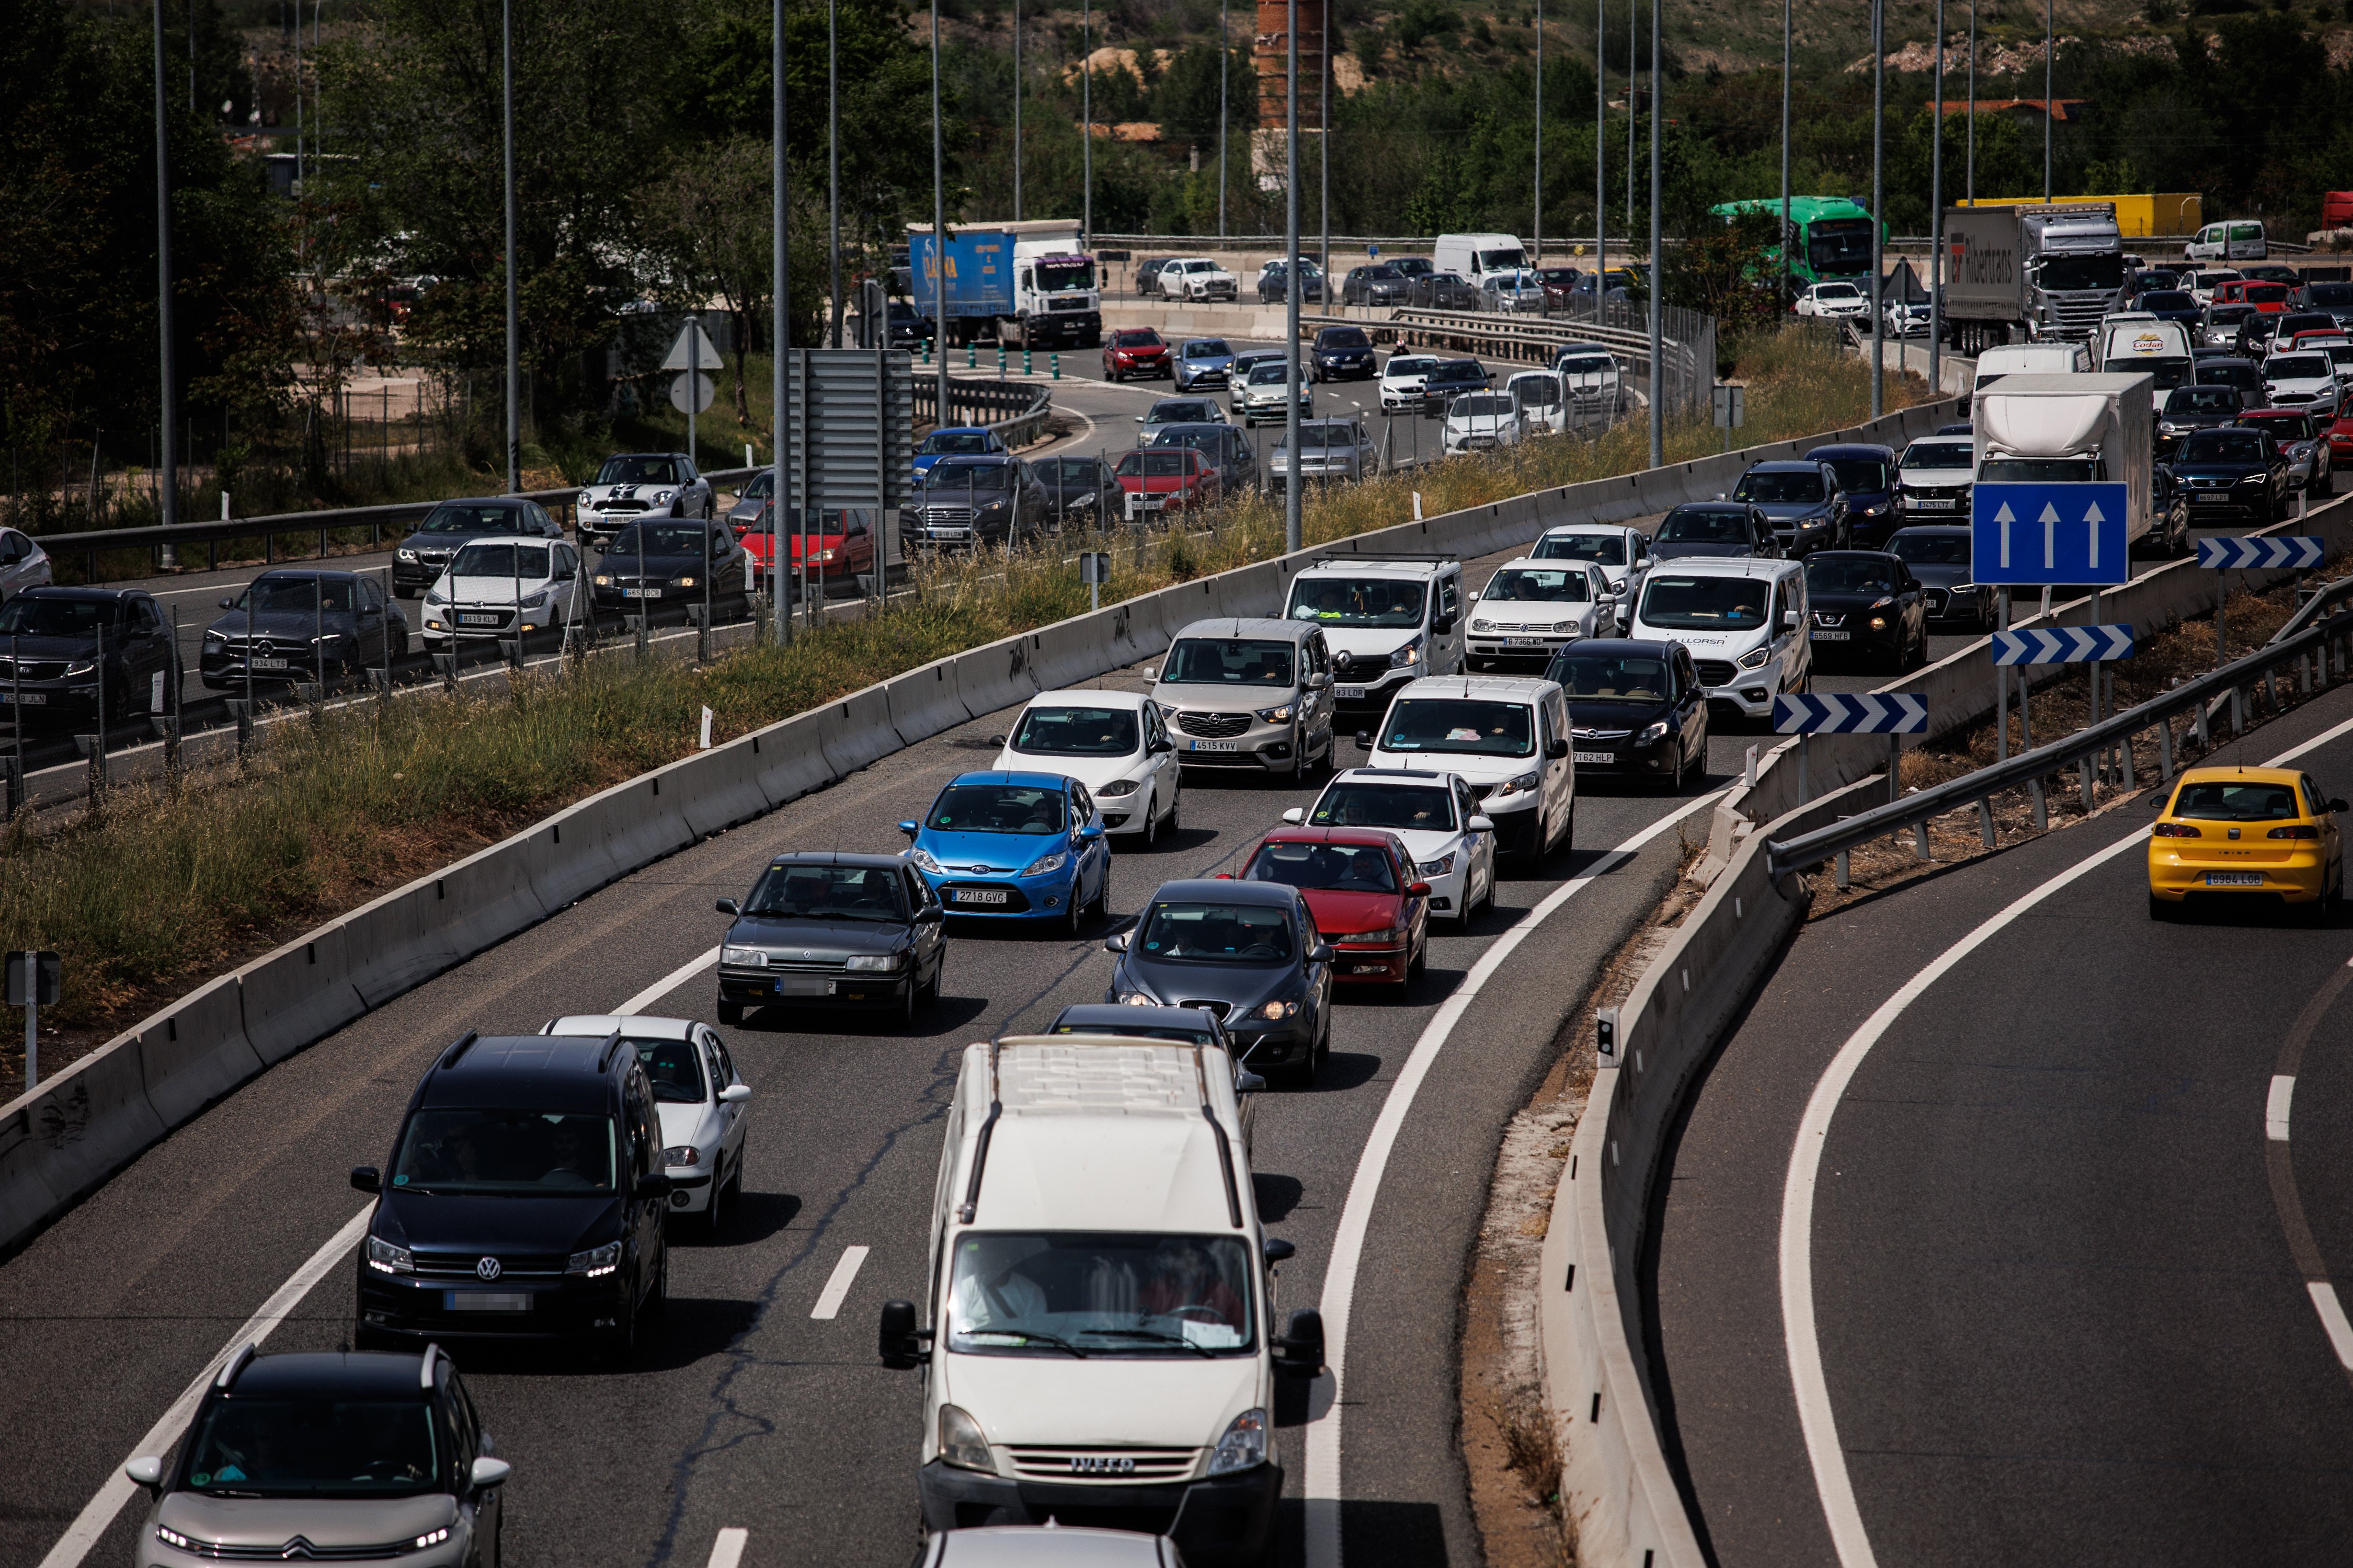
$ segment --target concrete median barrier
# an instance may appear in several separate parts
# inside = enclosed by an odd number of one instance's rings
[[[816,718],[815,734],[824,757],[837,780],[850,774],[902,748],[902,742],[891,719],[887,697],[880,686],[870,686],[803,718]]]
[[[912,744],[968,721],[973,716],[962,699],[955,659],[942,659],[881,683],[881,688],[893,728],[905,743]]]
[[[802,713],[742,738],[735,744],[744,746],[754,758],[756,779],[772,809],[829,784],[837,776],[825,758],[822,747],[815,743],[808,732],[815,723],[810,715]]]
[[[264,1064],[245,1035],[241,991],[234,977],[223,976],[197,990],[103,1048],[135,1050],[149,1102],[163,1128],[174,1126],[262,1070]]]
[[[112,1172],[169,1131],[151,1103],[136,1046],[127,1037],[77,1061],[9,1105],[0,1119],[0,1237],[18,1237],[100,1184]]]
[[[264,1065],[274,1065],[366,1012],[366,1002],[350,978],[348,927],[340,919],[313,931],[234,972],[241,994],[246,1037]]]

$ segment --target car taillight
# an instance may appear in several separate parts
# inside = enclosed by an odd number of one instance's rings
[[[2316,840],[2319,836],[2316,825],[2294,825],[2276,827],[2270,830],[2266,836],[2269,839],[2306,840]]]
[[[2157,837],[2169,837],[2196,838],[2202,837],[2201,830],[2193,826],[2179,823],[2159,822],[2153,827],[2153,835]]]

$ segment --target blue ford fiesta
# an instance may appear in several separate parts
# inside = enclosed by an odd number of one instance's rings
[[[1107,915],[1109,853],[1101,813],[1085,787],[1074,779],[1044,773],[987,772],[961,774],[944,788],[922,822],[902,821],[898,827],[913,840],[907,857],[930,884],[948,913],[1049,921],[1075,935],[1086,910],[1100,918]]]

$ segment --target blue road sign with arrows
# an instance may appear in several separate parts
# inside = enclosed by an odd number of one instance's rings
[[[2120,624],[2059,627],[2035,630],[1993,632],[1990,640],[1996,666],[2011,666],[2115,660],[2133,657],[2136,644],[2132,626]]]
[[[1970,574],[1978,583],[2000,585],[2119,584],[2128,581],[2128,487],[2122,482],[1979,483],[1973,488],[1971,500],[1972,550]]]
[[[1775,732],[1778,733],[1922,733],[1927,729],[1928,710],[1925,698],[1906,693],[1848,694],[1778,694],[1775,700]]]
[[[2308,569],[2320,565],[2324,553],[2324,541],[2315,536],[2242,536],[2204,538],[2197,541],[2199,565],[2218,570],[2272,569],[2280,568]]]

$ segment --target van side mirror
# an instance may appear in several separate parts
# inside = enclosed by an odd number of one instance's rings
[[[1238,1097],[1263,1090],[1266,1087],[1266,1079],[1259,1074],[1246,1070],[1238,1071],[1234,1082],[1234,1089]]]
[[[740,917],[741,911],[738,900],[731,898],[724,898],[715,900],[715,911],[733,917]]]
[[[1267,1237],[1262,1238],[1261,1248],[1262,1256],[1267,1263],[1273,1264],[1287,1260],[1295,1256],[1296,1250],[1294,1244],[1284,1238]]]
[[[878,1337],[878,1352],[883,1366],[894,1370],[912,1370],[923,1364],[926,1336],[917,1329],[914,1304],[903,1300],[885,1300],[881,1310]]]
[[[636,1194],[641,1198],[667,1199],[673,1189],[673,1184],[667,1173],[656,1171],[638,1177],[635,1183]]]
[[[142,1456],[132,1459],[124,1467],[125,1477],[134,1484],[152,1492],[159,1492],[162,1483],[164,1461],[160,1456]]]
[[[1786,630],[1794,630],[1799,625],[1799,613],[1793,609],[1784,611],[1781,619],[1781,627]]]
[[[1324,1372],[1324,1328],[1319,1310],[1304,1307],[1291,1313],[1285,1334],[1271,1341],[1275,1370],[1282,1375],[1312,1380]]]
[[[355,1166],[351,1169],[349,1175],[350,1184],[353,1189],[366,1193],[377,1193],[381,1191],[381,1175],[378,1168],[371,1166]]]
[[[1546,742],[1545,754],[1548,760],[1558,760],[1568,755],[1568,744],[1565,740],[1555,738]]]
[[[1454,624],[1452,617],[1442,616],[1434,619],[1431,624],[1431,629],[1434,635],[1443,637],[1451,634]]]

